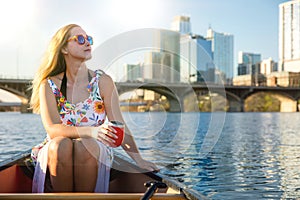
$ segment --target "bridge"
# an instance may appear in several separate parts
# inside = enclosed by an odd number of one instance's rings
[[[189,107],[195,107],[198,111],[198,102],[197,98],[191,98],[195,101],[185,102],[187,96],[196,96],[207,94],[211,95],[216,94],[223,96],[229,103],[229,112],[243,112],[244,106],[244,101],[250,96],[256,93],[261,92],[266,92],[270,93],[275,94],[277,98],[281,101],[281,112],[294,112],[298,110],[297,106],[297,102],[300,98],[300,87],[278,87],[256,86],[239,86],[227,85],[205,84],[193,83],[195,84],[177,83],[131,83],[123,82],[121,83],[116,83],[117,89],[118,87],[119,94],[137,89],[146,89],[154,91],[167,97],[171,106],[170,110],[171,112],[194,111],[192,110],[186,110],[186,104],[196,104]]]
[[[198,111],[198,101],[197,96],[207,94],[212,96],[216,94],[223,96],[229,103],[229,107],[228,111],[233,112],[242,112],[244,107],[244,101],[250,96],[259,92],[268,92],[276,95],[281,102],[281,111],[286,112],[293,112],[297,111],[297,103],[300,98],[300,87],[277,87],[255,86],[250,86],[214,85],[194,83],[189,84],[185,83],[167,83],[145,82],[116,82],[116,86],[120,95],[126,92],[132,91],[136,89],[144,89],[151,90],[165,96],[168,100],[170,104],[170,112],[177,112]],[[31,93],[28,89],[32,80],[28,79],[0,79],[0,89],[8,91],[18,96],[22,101],[22,105],[26,110]]]
[[[0,79],[0,89],[7,91],[15,95],[19,98],[21,102],[1,102],[1,99],[0,102],[0,106],[3,107],[21,107],[21,112],[28,112],[29,103],[29,99],[31,95],[31,92],[29,88],[32,80],[30,79]]]

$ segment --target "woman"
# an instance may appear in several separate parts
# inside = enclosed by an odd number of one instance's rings
[[[91,46],[93,43],[92,37],[88,36],[84,30],[79,26],[75,24],[71,24],[59,29],[50,42],[49,48],[37,73],[33,81],[33,89],[31,103],[34,112],[40,112],[43,124],[47,133],[47,137],[44,143],[40,145],[32,151],[32,158],[36,163],[33,184],[33,192],[44,192],[46,177],[50,177],[51,187],[50,191],[59,192],[69,192],[73,191],[80,192],[108,192],[109,174],[112,161],[112,152],[111,148],[114,144],[114,138],[117,138],[114,129],[104,123],[106,116],[109,121],[114,120],[124,122],[119,106],[118,94],[112,78],[100,70],[92,71],[85,66],[85,61],[91,58]],[[158,171],[156,165],[143,159],[140,155],[130,131],[125,127],[126,134],[122,144],[123,149],[127,152],[140,167],[150,171]]]

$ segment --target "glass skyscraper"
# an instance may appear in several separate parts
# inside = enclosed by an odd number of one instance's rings
[[[197,35],[190,35],[186,34],[181,36],[180,45],[181,63],[181,82],[197,82],[216,83],[217,78],[215,76],[215,69],[213,64],[211,46],[211,41],[206,40],[203,36]]]
[[[220,33],[213,31],[210,27],[207,31],[207,40],[210,40],[212,43],[212,48],[214,65],[216,69],[220,76],[224,77],[224,83],[230,84],[232,80],[233,76],[234,63],[233,62],[234,57],[233,54],[234,49],[233,42],[233,35],[225,33]]]
[[[238,75],[253,75],[257,73],[259,73],[260,70],[258,69],[261,61],[261,55],[259,54],[253,53],[249,53],[240,51],[238,55]]]
[[[279,62],[278,71],[300,72],[300,0],[292,0],[279,5]]]

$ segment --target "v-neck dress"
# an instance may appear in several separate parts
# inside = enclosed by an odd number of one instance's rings
[[[98,83],[101,76],[104,72],[100,70],[96,70],[95,75],[89,83],[87,89],[89,92],[89,97],[85,100],[76,104],[71,103],[66,99],[58,88],[52,80],[48,78],[48,83],[52,90],[57,102],[57,108],[60,115],[60,119],[62,124],[69,126],[74,126],[78,127],[83,126],[99,126],[104,123],[106,116],[105,108],[104,107],[104,103],[101,97],[99,88]],[[44,142],[34,147],[31,154],[31,157],[35,166],[35,171],[33,181],[32,192],[37,193],[43,193],[46,175],[48,155],[48,148],[51,140],[48,134]],[[100,150],[100,154],[98,160],[98,174],[96,186],[94,192],[108,192],[110,170],[113,158],[113,153],[112,148],[107,146],[100,142],[96,140]]]

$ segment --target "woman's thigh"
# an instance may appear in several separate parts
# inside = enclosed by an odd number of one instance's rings
[[[48,152],[48,159],[56,160],[59,162],[70,162],[70,159],[72,162],[73,152],[73,143],[71,139],[70,138],[62,137],[54,137],[50,142]]]
[[[99,154],[99,147],[95,139],[91,138],[81,138],[74,140],[74,160],[78,161],[76,162],[80,162],[84,163],[92,159],[93,160],[98,160]]]

